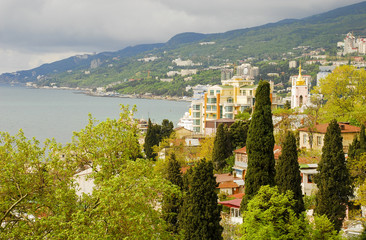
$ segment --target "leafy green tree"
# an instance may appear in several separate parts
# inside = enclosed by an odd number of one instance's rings
[[[319,215],[321,216],[314,216],[314,221],[309,225],[310,227],[309,231],[310,235],[310,239],[315,240],[321,240],[325,239],[330,240],[339,240],[343,239],[334,228],[334,226],[330,220],[324,215]]]
[[[221,122],[217,128],[212,155],[212,160],[215,165],[215,169],[218,171],[223,169],[225,167],[226,163],[226,158],[227,158],[231,155],[232,155],[231,147],[231,143],[229,138],[229,134],[226,126],[224,126]]]
[[[155,146],[159,145],[160,139],[159,134],[160,136],[160,132],[159,127],[152,124],[150,118],[148,121],[148,129],[145,138],[144,149],[145,155],[146,153],[146,158],[150,159],[154,159],[158,156],[157,155],[153,150],[153,146]]]
[[[164,195],[162,208],[163,216],[168,225],[168,230],[176,234],[178,233],[178,218],[182,204],[182,199],[180,195],[174,194]],[[183,189],[183,180],[181,172],[181,166],[177,160],[174,153],[172,153],[169,158],[168,161],[167,178],[171,183],[175,185],[181,190]]]
[[[0,133],[0,168],[0,238],[3,239],[33,239],[52,238],[52,233],[56,230],[54,219],[57,219],[57,224],[63,225],[70,221],[73,212],[77,206],[77,198],[72,181],[73,174],[76,166],[73,164],[58,158],[57,150],[61,147],[56,142],[47,140],[41,148],[40,142],[35,139],[31,140],[26,139],[23,132],[20,130],[16,136],[11,136],[7,133]]]
[[[293,199],[296,201],[293,207],[294,212],[298,215],[305,211],[302,195],[301,183],[301,179],[298,161],[298,156],[295,136],[291,131],[286,133],[285,141],[282,147],[282,153],[276,166],[276,174],[275,178],[278,188],[281,193],[285,193],[290,190],[293,194]]]
[[[246,144],[248,156],[248,167],[245,179],[245,194],[241,206],[241,210],[245,209],[246,205],[250,199],[254,197],[259,189],[263,185],[268,185],[273,186],[275,183],[275,163],[273,150],[274,146],[274,141],[272,117],[271,111],[270,90],[270,84],[265,81],[260,81],[256,94],[256,101],[254,110],[248,131],[248,135]]]
[[[247,135],[249,128],[250,121],[243,121],[237,120],[230,126],[229,131],[231,141],[233,149],[241,148],[245,146],[246,146]]]
[[[185,239],[189,240],[214,239],[222,239],[222,233],[223,229],[220,223],[221,218],[220,213],[221,209],[221,205],[218,205],[218,198],[215,191],[217,184],[213,172],[213,163],[202,158],[192,170],[188,172],[189,176],[187,178],[189,187],[185,197],[182,211],[180,217],[180,225]]]
[[[346,213],[346,208],[348,204],[348,200],[352,193],[351,183],[349,173],[346,165],[342,142],[341,130],[336,120],[332,120],[329,124],[324,139],[324,145],[322,149],[322,156],[318,166],[319,173],[315,176],[315,183],[317,184],[318,190],[316,197],[316,207],[315,212],[319,215],[326,215],[330,221],[334,224],[336,230],[338,231],[341,229],[342,223]]]
[[[293,199],[292,192],[280,193],[277,187],[272,187],[265,185],[260,188],[258,192],[248,203],[247,209],[243,214],[242,235],[243,233],[242,240],[249,239],[307,239],[306,225],[307,225],[303,215],[297,216],[293,209],[296,200]]]
[[[320,81],[320,86],[316,90],[316,92],[321,93],[326,103],[321,109],[321,115],[325,121],[326,120],[336,119],[339,121],[350,121],[355,118],[359,123],[366,122],[366,100],[364,97],[366,93],[366,70],[357,68],[353,66],[344,65],[337,68],[325,78]]]

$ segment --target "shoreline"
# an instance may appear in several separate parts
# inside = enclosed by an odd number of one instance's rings
[[[105,92],[101,91],[93,92],[93,90],[89,88],[84,88],[76,87],[78,88],[64,87],[55,87],[57,86],[52,87],[46,86],[24,85],[25,87],[30,88],[41,89],[62,90],[69,90],[76,91],[73,93],[78,94],[83,94],[94,97],[102,97],[121,98],[140,99],[161,100],[173,101],[186,102],[190,102],[192,101],[191,97],[180,97],[164,96],[160,96],[141,94],[126,94],[122,95],[118,93],[114,92]]]

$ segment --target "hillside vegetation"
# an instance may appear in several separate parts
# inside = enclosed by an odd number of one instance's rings
[[[0,81],[4,82],[17,81],[22,83],[27,82],[34,82],[40,85],[49,85],[54,82],[57,86],[78,87],[100,87],[112,83],[121,82],[122,84],[113,86],[113,90],[118,90],[122,93],[142,92],[149,92],[159,95],[165,94],[178,96],[184,93],[183,88],[188,85],[209,83],[213,84],[217,83],[220,76],[219,71],[212,71],[203,75],[193,76],[193,82],[184,82],[182,77],[175,77],[173,83],[161,83],[159,78],[167,78],[166,73],[170,71],[178,71],[185,68],[195,68],[199,70],[204,70],[211,66],[218,66],[230,63],[238,64],[240,60],[254,58],[257,62],[263,60],[271,60],[292,59],[301,55],[302,49],[297,46],[308,46],[312,49],[323,48],[329,54],[334,56],[336,52],[336,43],[343,40],[345,34],[351,31],[356,35],[364,35],[366,30],[366,2],[363,2],[302,19],[289,19],[256,27],[236,30],[216,34],[182,33],[175,36],[165,43],[139,45],[114,52],[107,52],[91,55],[76,56],[49,64],[45,64],[35,69],[0,75]],[[192,67],[178,67],[171,61],[177,58],[184,60],[190,59],[195,63],[201,63],[201,65]],[[157,59],[149,62],[141,61],[143,57],[157,57]],[[201,44],[206,42],[214,42],[214,44]],[[205,75],[210,75],[202,81]],[[132,79],[137,81],[127,81]]]

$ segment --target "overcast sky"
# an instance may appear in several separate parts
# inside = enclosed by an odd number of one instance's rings
[[[146,43],[166,42],[176,34],[184,32],[216,33],[237,29],[256,26],[289,18],[302,18],[363,1],[357,0],[305,0],[301,1],[289,0],[256,0],[252,1],[244,0],[169,0],[0,0],[0,73],[24,70],[36,67],[44,63],[56,61],[76,54],[120,50],[127,46]]]

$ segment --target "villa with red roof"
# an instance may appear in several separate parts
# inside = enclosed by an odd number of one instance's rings
[[[306,127],[298,129],[299,133],[300,141],[300,148],[313,149],[318,150],[322,150],[322,149],[324,142],[324,138],[327,128],[329,124],[327,123],[325,124],[317,124],[312,128],[310,128]],[[349,146],[352,142],[355,136],[360,133],[360,127],[350,125],[349,123],[344,123],[340,122],[338,123],[341,129],[341,134],[343,138],[343,148],[346,153],[348,152],[348,148]],[[312,134],[312,146],[310,146],[309,136],[311,136]]]

